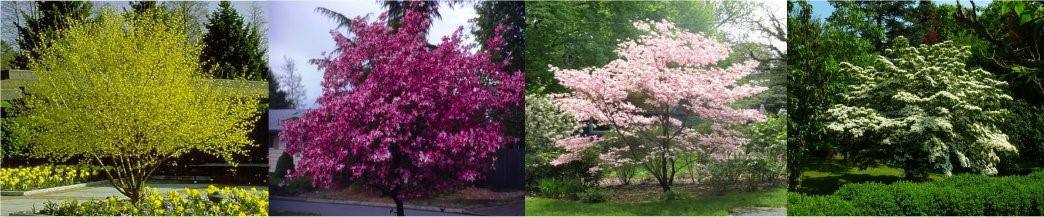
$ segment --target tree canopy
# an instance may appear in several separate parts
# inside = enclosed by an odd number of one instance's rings
[[[256,98],[231,95],[228,89],[218,87],[205,80],[210,77],[202,75],[198,58],[200,50],[198,46],[186,40],[184,28],[177,18],[162,19],[157,16],[124,16],[110,9],[103,9],[95,22],[75,22],[66,30],[52,38],[53,43],[41,50],[40,58],[29,63],[38,80],[27,86],[25,121],[20,122],[33,142],[32,155],[59,161],[76,159],[88,164],[99,165],[120,192],[138,202],[146,181],[157,167],[184,154],[196,151],[218,156],[231,161],[233,156],[245,153],[247,147],[253,145],[247,136],[256,118]]]

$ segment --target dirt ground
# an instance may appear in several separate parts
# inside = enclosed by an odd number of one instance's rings
[[[471,187],[466,187],[456,191],[409,200],[407,204],[418,206],[428,206],[448,208],[455,208],[466,209],[478,207],[484,207],[508,204],[519,201],[524,200],[524,191],[504,192],[495,192],[485,188]],[[297,197],[336,200],[345,200],[384,203],[394,204],[394,201],[387,197],[383,196],[379,192],[358,184],[343,188],[339,189],[320,190],[301,194],[296,196]]]

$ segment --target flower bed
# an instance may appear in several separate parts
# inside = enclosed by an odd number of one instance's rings
[[[87,166],[61,165],[43,165],[39,166],[16,168],[0,168],[0,189],[7,191],[25,191],[55,187],[82,183],[90,181],[100,180],[99,169]]]
[[[242,216],[246,215],[259,216],[268,216],[268,201],[269,195],[267,190],[245,189],[230,187],[219,188],[212,185],[205,190],[185,189],[180,193],[176,191],[165,193],[157,193],[155,189],[148,188],[139,205],[135,206],[128,200],[120,200],[115,197],[109,197],[104,200],[94,200],[81,202],[75,201],[66,201],[58,203],[48,201],[37,214],[64,216],[115,216],[124,215],[147,216]]]

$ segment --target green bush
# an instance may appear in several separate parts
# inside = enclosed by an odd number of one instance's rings
[[[556,198],[565,198],[576,199],[577,193],[585,189],[584,185],[580,180],[567,178],[563,179],[549,178],[545,178],[538,181],[538,187],[540,191],[544,196]]]
[[[937,189],[935,186],[929,185],[924,185],[916,183],[904,182],[891,184],[891,194],[893,195],[896,204],[903,214],[919,216],[927,216],[925,215],[938,216],[943,214],[939,206],[938,207],[933,194]]]
[[[284,189],[286,194],[295,195],[316,190],[312,184],[312,179],[309,177],[293,177],[295,178],[290,178],[285,181],[287,183]]]
[[[590,187],[581,192],[577,196],[581,202],[588,203],[598,203],[607,201],[608,195],[608,190],[602,188],[596,187]]]
[[[861,183],[857,184],[848,184],[841,187],[835,194],[842,199],[849,201],[853,206],[857,207],[860,214],[864,215],[885,216],[902,215],[899,207],[894,196],[886,184],[875,183]]]
[[[133,204],[128,200],[120,200],[115,197],[111,196],[104,200],[91,200],[82,202],[73,200],[57,203],[49,201],[36,214],[64,216],[117,216],[130,215],[153,216],[208,216],[213,215],[226,216],[239,215],[268,216],[268,201],[269,195],[267,190],[231,188],[218,188],[214,186],[208,186],[207,190],[184,189],[182,193],[175,191],[162,194],[151,188],[146,188],[144,196],[139,204]]]
[[[1014,216],[1018,215],[1035,216],[1044,214],[1044,172],[1039,171],[1026,176],[991,177],[975,175],[960,175],[932,182],[920,183],[900,182],[889,185],[874,183],[848,184],[843,186],[832,195],[822,196],[807,196],[799,194],[791,194],[788,198],[788,215],[898,215],[917,216],[928,215],[961,216],[1003,215]]]
[[[274,173],[274,177],[272,178],[277,178],[281,180],[285,179],[287,174],[288,174],[289,170],[294,168],[293,158],[287,152],[283,152],[278,159],[275,166]]]
[[[797,193],[789,193],[788,198],[787,215],[794,216],[845,216],[856,215],[856,208],[849,202],[834,196],[807,196]]]

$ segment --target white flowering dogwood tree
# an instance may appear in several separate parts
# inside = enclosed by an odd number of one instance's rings
[[[830,120],[827,126],[828,130],[838,133],[845,144],[839,145],[848,158],[865,166],[879,164],[889,165],[904,168],[907,178],[924,180],[929,172],[940,172],[948,175],[955,171],[966,171],[983,174],[997,174],[997,165],[1006,154],[1016,154],[1016,148],[1008,142],[1007,136],[994,125],[1008,114],[1000,103],[1012,99],[1005,91],[1005,82],[993,79],[990,73],[981,69],[967,70],[964,62],[971,54],[969,47],[950,42],[911,47],[905,38],[899,37],[892,48],[885,51],[890,57],[879,56],[875,66],[862,67],[842,62],[841,71],[853,75],[854,80],[845,94],[841,103],[833,105],[827,112]]]

